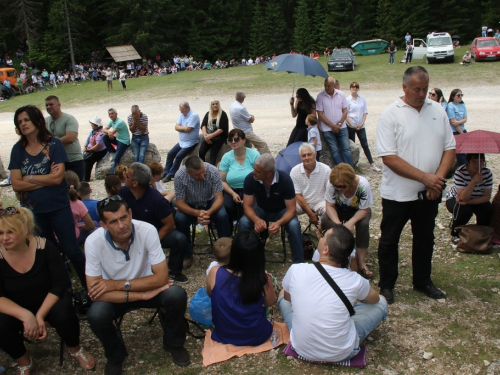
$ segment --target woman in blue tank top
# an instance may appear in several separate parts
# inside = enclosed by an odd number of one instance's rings
[[[216,266],[211,269],[207,278],[207,294],[212,298],[212,317],[215,327],[212,333],[212,339],[225,344],[258,346],[268,340],[272,332],[272,324],[266,318],[266,308],[276,303],[276,297],[271,277],[265,273],[265,261],[264,250],[258,237],[255,233],[246,231],[237,234],[232,242],[230,260],[227,266]]]

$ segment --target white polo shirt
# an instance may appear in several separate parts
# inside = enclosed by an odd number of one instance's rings
[[[308,178],[302,162],[291,169],[290,176],[293,182],[296,194],[301,194],[309,206],[313,208],[317,204],[325,201],[325,194],[331,170],[326,164],[320,162],[316,162],[316,166],[314,170]]]
[[[448,124],[448,118],[442,109],[441,104],[430,100],[426,98],[420,112],[405,103],[401,97],[382,112],[378,123],[376,137],[376,148],[378,157],[397,155],[414,167],[426,173],[435,173],[439,167],[443,153],[448,150],[455,149],[455,140]],[[382,198],[402,202],[418,200],[418,192],[426,189],[425,185],[417,181],[399,176],[384,164],[380,194]]]
[[[152,266],[160,263],[166,259],[161,246],[157,230],[153,225],[142,221],[132,220],[134,228],[133,241],[128,251],[130,259],[127,261],[124,252],[116,249],[110,244],[106,238],[106,231],[101,227],[94,231],[87,239],[85,243],[86,267],[86,275],[93,277],[101,276],[105,279],[110,280],[128,280],[146,277],[152,275]]]

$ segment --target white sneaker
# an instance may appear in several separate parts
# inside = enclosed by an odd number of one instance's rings
[[[381,172],[381,169],[379,168],[375,165],[374,165],[370,167],[370,169],[377,172]]]
[[[8,178],[6,179],[1,182],[0,181],[0,186],[10,186],[11,184],[8,179]]]

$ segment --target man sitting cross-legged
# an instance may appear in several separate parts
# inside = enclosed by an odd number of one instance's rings
[[[316,161],[316,152],[314,146],[308,143],[303,143],[299,148],[299,154],[302,162],[291,169],[290,176],[294,185],[297,203],[297,215],[307,214],[311,223],[317,226],[321,217],[325,212],[326,201],[325,196],[331,170],[327,165]]]
[[[314,264],[295,264],[290,267],[283,280],[283,289],[278,299],[278,304],[286,324],[290,331],[290,340],[296,352],[302,357],[311,361],[336,362],[352,358],[359,353],[361,343],[387,316],[387,301],[370,287],[369,281],[347,269],[348,258],[354,246],[354,236],[345,226],[335,224],[333,228],[327,231],[319,241],[318,248],[320,255],[319,263],[338,286],[353,307],[355,314],[351,316],[348,308],[318,270]]]
[[[282,171],[276,170],[276,163],[271,154],[267,153],[256,158],[253,172],[246,177],[244,183],[244,195],[243,202],[244,214],[239,223],[239,231],[249,231],[254,230],[259,233],[268,230],[270,235],[277,234],[283,225],[288,233],[293,263],[299,263],[304,261],[304,257],[300,224],[296,215],[296,201],[294,187],[290,176]]]
[[[126,350],[119,336],[113,321],[127,312],[141,308],[160,308],[159,312],[160,322],[163,329],[163,349],[171,354],[175,364],[186,367],[190,363],[189,354],[183,346],[186,338],[184,321],[187,299],[185,290],[168,279],[168,269],[156,228],[150,224],[132,219],[132,212],[120,196],[115,195],[98,202],[98,213],[101,219],[100,227],[88,237],[85,244],[86,260],[86,275],[89,295],[93,302],[87,314],[89,325],[103,345],[107,361],[104,372],[105,375],[122,374],[122,364],[126,355]]]
[[[133,217],[137,220],[144,221],[151,224],[157,229],[160,240],[161,246],[165,248],[170,248],[168,264],[169,270],[169,278],[179,283],[188,283],[188,278],[182,272],[182,267],[184,252],[188,244],[188,238],[179,231],[175,229],[174,215],[170,204],[159,191],[150,186],[151,170],[147,165],[136,162],[131,164],[126,173],[125,186],[121,188],[120,193],[132,211]]]
[[[224,237],[231,237],[231,232],[228,216],[223,205],[223,197],[222,193],[223,189],[222,180],[217,168],[210,164],[204,162],[197,156],[193,156],[188,158],[185,164],[175,175],[174,183],[177,211],[175,221],[177,227],[179,231],[189,238],[191,224],[197,221],[201,225],[209,225],[212,220],[215,224],[219,238]],[[193,260],[193,250],[192,245],[189,241],[184,254],[184,267],[189,269]]]

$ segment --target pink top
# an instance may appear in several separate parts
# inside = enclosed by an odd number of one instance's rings
[[[347,108],[348,106],[347,101],[343,92],[338,90],[334,90],[333,96],[328,95],[324,90],[317,96],[316,105],[316,110],[322,112],[326,118],[333,122],[333,124],[337,124],[340,120],[342,116],[342,109]],[[320,130],[324,132],[333,130],[330,127],[320,121],[319,122],[320,126]],[[341,128],[346,128],[346,123],[341,124]]]
[[[74,221],[76,236],[78,238],[80,234],[80,230],[78,227],[78,223],[82,221],[83,217],[88,213],[88,209],[86,207],[82,202],[78,200],[76,201],[71,201],[70,199],[70,205],[74,220]]]

